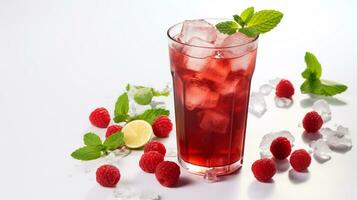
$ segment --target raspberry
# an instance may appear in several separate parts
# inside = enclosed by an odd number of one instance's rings
[[[175,162],[167,161],[162,161],[157,167],[155,171],[155,175],[160,184],[167,187],[171,187],[175,185],[178,182],[180,174],[180,168]]]
[[[273,140],[270,146],[270,150],[274,157],[279,160],[282,160],[286,158],[290,155],[291,151],[291,146],[290,142],[287,138],[283,137],[277,137],[277,138]]]
[[[89,117],[90,122],[95,126],[101,128],[105,128],[109,125],[110,121],[110,117],[109,113],[105,108],[101,107],[96,109],[92,112],[91,113]]]
[[[294,88],[292,84],[289,80],[283,79],[278,83],[278,85],[276,87],[276,96],[280,97],[291,98],[294,94]]]
[[[157,166],[157,165],[163,161],[164,161],[164,157],[162,154],[155,151],[149,151],[151,152],[144,153],[141,157],[140,162],[139,160],[139,165],[142,170],[149,173],[154,173]]]
[[[158,137],[168,137],[168,136],[171,131],[173,126],[171,120],[166,116],[162,115],[162,116],[157,117],[154,122],[152,126],[153,128],[154,134]]]
[[[112,165],[103,165],[97,169],[96,174],[96,181],[101,185],[105,187],[115,187],[118,182],[120,179],[120,172],[118,168]]]
[[[294,169],[299,172],[301,172],[307,169],[309,166],[311,162],[311,157],[309,153],[306,150],[302,149],[298,149],[300,150],[296,150],[291,154],[290,159],[290,163],[293,168]]]
[[[112,125],[108,127],[106,132],[105,137],[107,138],[113,134],[117,132],[122,130],[123,127],[118,125]]]
[[[161,143],[157,141],[153,141],[145,145],[144,150],[145,154],[146,152],[155,151],[162,154],[164,157],[166,153],[166,149],[165,146]]]
[[[323,123],[323,119],[322,118],[317,112],[313,111],[312,112],[308,112],[305,116],[303,120],[303,126],[306,132],[311,133],[316,133],[321,127]]]
[[[257,180],[261,182],[267,182],[275,175],[276,171],[276,165],[274,161],[270,159],[266,158],[262,159],[261,159],[254,162],[251,168],[254,175]]]

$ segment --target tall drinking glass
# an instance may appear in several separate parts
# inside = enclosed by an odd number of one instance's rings
[[[173,80],[178,156],[179,163],[190,172],[198,174],[203,174],[210,170],[214,170],[217,175],[223,175],[232,173],[241,167],[243,159],[249,97],[250,85],[255,66],[257,50],[258,37],[247,40],[237,41],[241,35],[237,34],[230,36],[219,33],[213,42],[202,41],[196,37],[191,38],[188,43],[180,39],[184,23],[180,23],[173,26],[168,30],[170,63]],[[212,19],[204,20],[214,24],[224,20]],[[220,37],[223,43],[218,43]]]

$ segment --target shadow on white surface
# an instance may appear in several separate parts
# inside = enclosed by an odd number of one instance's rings
[[[293,169],[292,169],[290,170],[289,171],[289,178],[290,182],[292,182],[294,184],[298,184],[303,183],[309,180],[310,176],[310,172],[307,170],[304,172],[298,172]]]
[[[300,104],[303,108],[307,108],[312,107],[313,103],[318,100],[321,99],[326,100],[330,105],[339,106],[347,105],[348,104],[344,101],[334,97],[327,97],[321,96],[307,95],[310,96],[306,98],[301,100],[300,103]]]
[[[95,184],[87,193],[84,198],[84,200],[91,200],[106,199],[110,199],[113,195],[113,190],[115,189],[109,188],[104,188],[100,186],[97,184]]]
[[[269,199],[275,188],[275,184],[273,179],[271,182],[267,183],[263,183],[256,181],[251,182],[250,186],[249,184],[248,193],[249,199]]]
[[[275,161],[277,165],[277,172],[280,173],[286,172],[289,168],[290,167],[290,163],[289,163],[288,159],[285,159],[281,160],[275,160]]]
[[[309,144],[313,141],[315,141],[323,137],[322,136],[320,133],[321,132],[315,133],[309,133],[305,131],[301,134],[302,140],[305,144]]]

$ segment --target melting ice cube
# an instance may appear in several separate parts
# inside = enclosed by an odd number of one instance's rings
[[[253,92],[252,92],[250,96],[249,107],[249,112],[254,115],[258,117],[261,117],[267,110],[267,106],[263,95],[259,93]]]
[[[212,108],[216,106],[218,102],[219,98],[219,94],[211,90],[210,89],[205,83],[199,82],[192,82],[187,84],[185,99],[186,107],[188,110],[192,110],[196,108]]]
[[[293,102],[293,100],[289,98],[281,97],[279,97],[275,96],[274,98],[275,104],[277,107],[282,108],[287,108],[291,107],[291,106]]]
[[[217,182],[219,179],[217,175],[217,173],[215,169],[210,169],[206,171],[203,177],[205,181],[210,183]]]
[[[275,78],[271,80],[269,80],[269,84],[275,88],[277,85],[281,80],[281,78]]]
[[[250,43],[256,38],[248,37],[245,34],[238,32],[229,36],[224,39],[221,45],[223,47],[231,47],[233,48],[228,48],[223,50],[223,56],[227,58],[236,58],[246,54],[251,51],[255,49],[256,49],[256,43]]]
[[[329,128],[322,128],[320,131],[320,132],[323,136],[324,139],[329,147],[334,150],[349,150],[352,146],[352,142],[348,129],[342,126],[339,126],[336,131]]]
[[[320,139],[316,141],[312,141],[310,144],[310,146],[313,150],[313,154],[316,160],[323,162],[327,161],[331,159],[331,150],[327,144],[323,139]]]
[[[253,64],[254,61],[255,63],[256,51],[252,52],[246,52],[246,54],[238,58],[231,59],[230,66],[231,64],[231,70],[234,72],[241,70],[248,70]]]
[[[217,32],[214,26],[206,21],[202,19],[200,20],[187,20],[183,22],[182,29],[180,34],[178,38],[181,42],[187,43],[188,41],[194,37],[197,37],[207,42],[214,43],[217,37]]]
[[[206,131],[220,133],[226,133],[229,123],[229,116],[226,115],[222,113],[212,110],[206,110],[202,111],[202,118],[200,124],[200,128],[201,128]]]
[[[275,87],[270,86],[272,85],[266,84],[264,84],[260,86],[259,91],[260,93],[266,96],[269,95],[274,88]]]
[[[261,151],[260,154],[262,158],[264,158],[271,157],[272,155],[270,151],[270,146],[273,140],[277,138],[278,137],[286,137],[290,142],[292,146],[295,140],[294,136],[288,131],[283,130],[283,131],[274,132],[270,133],[264,135],[260,143],[260,145],[259,147]]]
[[[215,46],[211,43],[205,41],[197,37],[193,37],[186,43],[194,46],[185,46],[183,49],[183,53],[192,57],[199,58],[204,58],[215,55],[215,50],[210,48],[201,48],[204,47],[213,47]]]
[[[325,123],[330,120],[331,120],[331,110],[329,105],[328,102],[322,99],[315,101],[312,107],[313,110],[320,114],[324,122]]]

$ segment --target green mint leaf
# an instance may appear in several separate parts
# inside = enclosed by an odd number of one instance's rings
[[[221,22],[217,24],[216,25],[217,30],[224,34],[226,34],[230,35],[236,32],[238,28],[238,24],[236,22],[232,21],[227,21],[225,22]]]
[[[85,145],[90,146],[97,146],[102,144],[102,142],[99,136],[93,133],[86,133],[83,138],[84,142]]]
[[[74,151],[71,155],[72,157],[76,159],[85,161],[97,159],[97,158],[101,157],[102,153],[102,148],[99,146],[86,146],[81,148],[80,148]]]
[[[254,14],[254,7],[250,7],[246,9],[241,13],[240,17],[244,22],[246,24],[250,21]]]
[[[164,115],[169,116],[170,113],[169,110],[163,109],[164,108],[159,108],[157,109],[149,109],[147,110],[143,113],[132,118],[132,120],[139,119],[145,120],[146,121],[151,124],[152,124],[157,117],[161,115]]]
[[[251,18],[246,27],[252,28],[256,30],[260,33],[265,33],[271,30],[278,25],[284,15],[281,12],[273,10],[263,10],[255,13]]]
[[[244,27],[245,25],[245,23],[243,19],[238,15],[233,15],[233,19],[241,26]]]
[[[321,81],[319,79],[315,79],[313,80],[305,80],[301,86],[300,89],[303,94],[320,94],[321,92]]]
[[[259,32],[252,28],[243,28],[239,29],[240,30],[238,31],[242,33],[249,37],[254,37],[258,35],[259,33]]]
[[[125,88],[127,92],[129,92],[131,87],[130,84],[127,84]]]
[[[153,94],[152,88],[144,87],[143,88],[139,88],[135,90],[134,94],[134,98],[135,102],[141,105],[146,105],[150,104],[154,95]]]
[[[321,77],[322,73],[322,69],[321,65],[317,59],[315,55],[309,52],[306,52],[305,57],[304,56],[307,67],[306,69],[302,74],[302,76],[306,79],[318,79]]]
[[[128,118],[129,105],[129,101],[128,96],[126,92],[123,93],[123,94],[119,96],[115,105],[114,115],[114,119],[113,120],[117,123],[124,121]]]
[[[118,148],[120,146],[124,144],[123,137],[124,139],[124,134],[122,132],[118,132],[116,133],[115,133],[110,136],[105,140],[103,144],[106,148],[108,150],[114,150]]]
[[[321,85],[320,94],[318,95],[329,96],[333,96],[337,94],[341,93],[347,90],[348,87],[345,85],[335,82],[327,80],[321,80]]]

